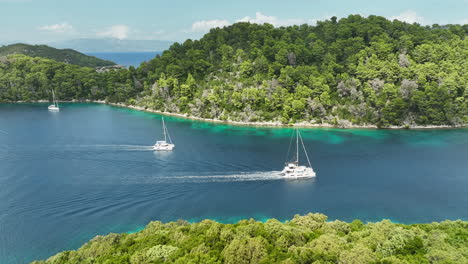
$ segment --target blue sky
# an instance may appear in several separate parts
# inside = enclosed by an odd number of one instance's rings
[[[237,21],[248,21],[256,23],[270,23],[277,26],[306,23],[313,24],[318,20],[323,20],[333,16],[342,17],[352,14],[360,14],[365,16],[373,14],[423,24],[468,23],[468,0],[394,0],[390,1],[368,0],[291,0],[285,1],[269,0],[236,0],[232,1],[214,0],[110,0],[0,0],[0,43],[19,41],[34,43],[41,43],[80,38],[155,39],[182,41],[188,38],[199,38],[212,27],[228,25]]]

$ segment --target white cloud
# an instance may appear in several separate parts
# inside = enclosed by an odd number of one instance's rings
[[[459,24],[463,25],[468,24],[468,19],[462,19],[459,23]]]
[[[66,22],[62,22],[64,23],[49,25],[39,27],[40,30],[52,32],[59,33],[64,33],[72,31],[73,29],[72,25],[71,25]]]
[[[415,11],[409,10],[407,10],[398,15],[390,17],[390,20],[394,20],[394,19],[402,21],[409,23],[416,23],[423,24],[425,21],[423,17],[418,15]]]
[[[264,24],[266,23],[271,24],[274,26],[281,26],[298,25],[307,23],[311,22],[312,23],[315,21],[310,19],[309,20],[301,19],[279,19],[278,17],[266,15],[260,12],[256,12],[255,17],[251,17],[247,16],[241,19],[236,21],[237,22],[248,22],[258,24]]]
[[[259,24],[263,24],[268,23],[274,25],[276,25],[278,20],[278,18],[274,16],[271,16],[265,15],[260,12],[256,12],[256,14],[254,18],[247,16],[237,21],[238,22],[247,22]]]
[[[214,20],[207,20],[197,21],[192,24],[191,31],[196,32],[205,32],[211,29],[211,28],[222,27],[227,26],[231,24],[229,21],[225,20],[220,20],[216,19]]]
[[[112,26],[106,30],[99,33],[98,34],[99,36],[115,38],[121,40],[128,38],[128,36],[130,32],[130,27],[129,27],[126,25],[116,25]]]
[[[304,23],[311,24],[315,24],[318,19],[279,19],[278,17],[266,15],[260,12],[256,12],[255,17],[246,16],[234,22],[246,22],[258,24],[263,24],[268,23],[274,26],[284,26],[306,24]],[[205,20],[197,21],[193,23],[190,30],[182,31],[186,33],[191,32],[207,32],[212,28],[229,26],[233,23],[227,20],[213,19],[215,20]]]

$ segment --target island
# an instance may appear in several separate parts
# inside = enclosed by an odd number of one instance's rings
[[[61,100],[81,100],[102,101],[195,118],[245,124],[260,124],[317,126],[402,128],[421,127],[451,127],[466,126],[468,122],[468,63],[468,25],[440,25],[424,26],[373,16],[350,15],[339,20],[335,17],[309,25],[278,27],[241,22],[222,28],[213,29],[198,41],[189,39],[182,43],[176,43],[152,60],[135,67],[96,72],[96,70],[44,59],[12,54],[0,59],[0,102],[50,100],[52,88]]]

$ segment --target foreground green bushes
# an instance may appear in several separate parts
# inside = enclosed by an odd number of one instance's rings
[[[380,222],[364,224],[358,220],[348,223],[339,220],[327,222],[327,216],[320,214],[309,214],[304,216],[297,215],[291,220],[283,223],[275,219],[270,219],[264,223],[253,220],[243,220],[235,224],[223,224],[209,220],[191,224],[182,220],[165,224],[158,222],[151,222],[142,231],[132,234],[112,234],[96,237],[76,251],[65,251],[46,260],[33,262],[37,264],[42,263],[60,264],[69,263],[229,263],[235,264],[252,263],[374,263],[468,263],[468,221],[446,221],[438,223],[406,225],[396,224],[386,220]]]

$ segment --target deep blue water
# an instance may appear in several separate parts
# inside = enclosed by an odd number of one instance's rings
[[[152,60],[157,54],[161,54],[161,52],[98,52],[94,53],[87,53],[87,55],[95,56],[101,59],[108,60],[112,61],[120,65],[127,66],[131,66],[138,67],[142,62]]]
[[[127,232],[141,228],[152,220],[170,221],[179,219],[196,220],[210,218],[225,222],[234,222],[239,219],[252,217],[261,220],[272,217],[285,220],[296,214],[319,212],[327,214],[330,219],[374,221],[386,218],[405,223],[428,222],[450,219],[468,220],[468,129],[440,130],[375,130],[303,129],[302,134],[318,176],[315,180],[289,181],[280,180],[274,175],[282,168],[292,130],[283,128],[254,128],[205,123],[166,117],[167,125],[177,148],[171,153],[153,153],[149,147],[161,134],[160,116],[126,109],[94,104],[63,104],[60,113],[47,112],[47,104],[25,104],[21,105],[0,105],[0,264],[25,263],[34,259],[42,259],[63,250],[75,249],[96,235],[112,232]]]

